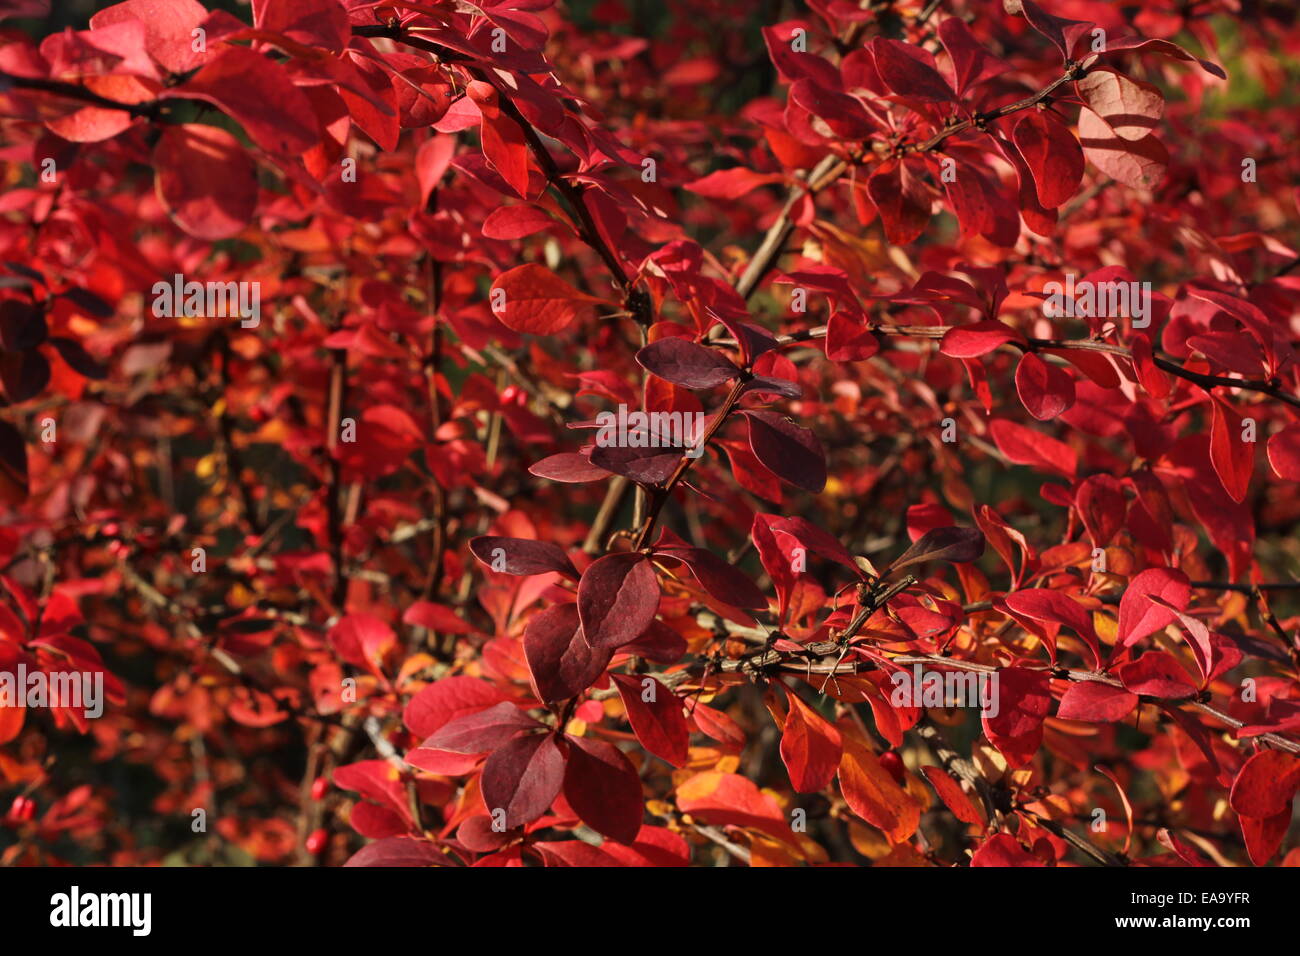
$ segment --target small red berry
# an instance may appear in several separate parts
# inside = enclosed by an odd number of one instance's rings
[[[310,795],[313,800],[318,801],[323,799],[328,791],[328,781],[326,777],[322,776],[315,779],[311,787]]]
[[[318,855],[325,849],[328,839],[328,835],[325,829],[319,828],[311,833],[307,838],[305,844],[307,852],[314,856]]]
[[[897,753],[893,751],[887,751],[881,755],[880,762],[890,773],[898,784],[902,784],[904,780],[904,765],[901,759]]]
[[[16,821],[23,822],[27,822],[33,819],[36,811],[36,805],[34,800],[24,796],[19,796],[14,799],[9,811],[8,817]]]

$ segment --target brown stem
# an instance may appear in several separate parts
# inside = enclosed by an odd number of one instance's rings
[[[697,444],[701,454],[694,457],[684,454],[663,488],[655,490],[649,513],[636,538],[633,546],[635,551],[645,547],[656,524],[662,509],[675,487],[697,459],[702,457],[704,448],[723,425],[736,407],[743,392],[745,381],[743,377],[737,379],[722,406]]]

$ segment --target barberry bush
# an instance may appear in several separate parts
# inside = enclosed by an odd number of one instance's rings
[[[1289,2],[1056,0],[599,0],[315,0],[62,2],[0,1],[0,386],[0,859],[7,864],[619,865],[1194,866],[1300,864],[1291,804],[1300,781],[1300,403],[1296,11]]]

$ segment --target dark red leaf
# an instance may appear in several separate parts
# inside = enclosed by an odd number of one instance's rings
[[[689,729],[680,700],[674,693],[652,677],[611,673],[611,677],[615,684],[634,732],[645,749],[676,767],[681,767],[688,761]]]
[[[660,593],[657,577],[649,560],[642,554],[609,554],[595,561],[582,575],[578,588],[577,607],[585,640],[594,648],[614,649],[637,639],[651,623],[658,608]]]
[[[740,376],[740,370],[716,349],[706,347],[681,337],[669,336],[651,343],[640,350],[635,357],[640,365],[666,381],[689,388],[709,388]]]
[[[606,742],[570,736],[566,738],[570,745],[563,784],[565,799],[587,825],[604,836],[623,844],[634,843],[641,828],[644,809],[641,783],[635,768],[618,748]]]
[[[592,685],[608,665],[612,652],[609,648],[592,648],[582,634],[577,606],[571,603],[558,605],[535,615],[530,619],[524,635],[524,651],[538,698],[545,702],[559,701],[576,696]]]
[[[730,564],[705,549],[682,547],[663,548],[661,554],[680,560],[686,564],[705,591],[723,603],[742,608],[767,608],[767,599],[751,580]]]
[[[480,562],[497,572],[515,575],[531,575],[556,572],[576,580],[578,573],[562,548],[553,543],[517,538],[493,536],[477,536],[469,541],[470,550]]]
[[[1084,170],[1084,157],[1078,141],[1063,123],[1045,111],[1032,110],[1023,115],[1013,130],[1013,140],[1033,176],[1038,198],[1044,208],[1053,209],[1068,201],[1077,192]]]
[[[813,433],[784,416],[768,411],[743,411],[749,426],[749,445],[759,461],[781,479],[811,492],[818,493],[824,488],[826,481],[826,461],[824,451]]]
[[[502,702],[490,708],[461,716],[450,721],[422,743],[421,747],[454,753],[471,754],[487,753],[503,746],[520,732],[544,728],[541,724],[529,717],[514,704],[507,702]]]
[[[560,792],[564,777],[565,758],[549,733],[517,736],[490,755],[483,767],[481,785],[483,800],[491,815],[503,809],[505,828],[511,829],[531,822],[545,813]]]
[[[983,554],[985,547],[984,535],[976,528],[942,527],[930,530],[908,548],[890,567],[890,572],[896,572],[910,566],[930,561],[945,561],[959,563],[974,561]]]
[[[1015,379],[1017,391],[1022,402],[1033,417],[1042,421],[1053,420],[1071,407],[1075,401],[1075,381],[1068,373],[1057,366],[1045,362],[1033,353],[1025,353],[1018,364]]]

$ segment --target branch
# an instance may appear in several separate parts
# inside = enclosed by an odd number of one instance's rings
[[[1239,379],[1201,373],[1186,369],[1164,353],[1159,351],[1153,355],[1154,364],[1168,373],[1204,388],[1229,387],[1268,395],[1294,407],[1300,408],[1300,398],[1286,392],[1276,383],[1257,380]],[[1105,352],[1132,361],[1132,350],[1120,344],[1090,339],[1074,340],[1027,338],[1027,347],[1016,343],[1006,343],[1010,347],[1036,352],[1044,350],[1075,350]],[[941,339],[953,326],[882,326],[873,329],[877,335],[935,339]],[[825,338],[828,326],[823,325],[777,337],[778,346],[786,346]],[[730,344],[724,340],[714,344]]]

